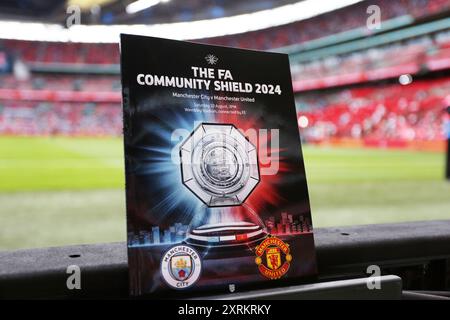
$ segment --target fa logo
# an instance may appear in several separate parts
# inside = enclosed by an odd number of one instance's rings
[[[218,58],[218,57],[212,54],[208,54],[205,58],[206,62],[211,65],[216,65],[219,59]]]

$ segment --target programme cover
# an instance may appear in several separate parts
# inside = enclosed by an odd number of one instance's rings
[[[288,55],[238,49],[132,35],[121,35],[121,68],[123,92],[128,247],[130,294],[135,295],[157,293],[161,296],[233,292],[250,289],[298,283],[313,278],[316,273],[316,261],[309,200],[288,59]]]

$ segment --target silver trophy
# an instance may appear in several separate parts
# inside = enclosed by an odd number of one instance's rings
[[[196,219],[192,222],[187,236],[187,240],[198,244],[217,245],[233,244],[258,239],[266,234],[264,225],[255,212],[250,208],[244,202],[260,181],[257,152],[256,148],[233,124],[217,124],[201,123],[182,144],[180,148],[182,183],[205,204],[204,214],[196,215]],[[238,218],[229,214],[230,210],[226,207],[241,206],[240,212],[244,212]]]

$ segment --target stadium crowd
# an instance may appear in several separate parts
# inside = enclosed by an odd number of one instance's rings
[[[296,95],[296,101],[300,116],[308,118],[308,124],[303,133],[303,137],[309,141],[321,141],[333,138],[380,139],[409,141],[416,140],[426,141],[444,139],[444,102],[450,91],[450,78],[432,80],[414,81],[410,84],[403,86],[395,84],[338,89],[324,91],[306,92]],[[93,103],[51,101],[28,101],[0,100],[0,134],[13,135],[120,135],[122,130],[121,109],[120,102],[112,103],[101,102]]]
[[[122,116],[120,104],[94,103],[47,102],[17,101],[0,101],[0,134],[5,135],[26,135],[30,136],[37,135],[95,136],[119,136],[122,132]]]
[[[445,114],[444,110],[446,106],[445,101],[450,91],[450,77],[445,79],[417,81],[404,86],[395,84],[348,89],[339,89],[333,93],[326,94],[321,92],[299,95],[296,102],[300,110],[299,115],[307,118],[307,125],[302,134],[306,140],[318,142],[334,138],[375,139],[406,141],[427,141],[444,140]]]
[[[47,63],[56,64],[60,63],[71,64],[96,64],[107,65],[119,63],[119,49],[117,44],[97,44],[75,43],[62,43],[42,42],[7,40],[0,40],[0,48],[2,48],[16,59],[19,59],[27,63]]]
[[[309,81],[317,79],[323,79],[328,77],[339,76],[342,80],[346,76],[351,75],[357,77],[358,74],[368,74],[375,70],[373,77],[383,77],[379,70],[386,70],[386,74],[392,71],[403,69],[403,73],[417,73],[423,64],[432,69],[434,68],[427,63],[450,56],[450,31],[446,30],[435,34],[430,34],[406,40],[351,53],[346,54],[329,56],[325,58],[302,63],[292,63],[292,72],[294,81]]]
[[[292,68],[294,87],[298,94],[296,98],[300,113],[309,120],[303,135],[309,141],[321,141],[335,137],[369,139],[432,140],[443,139],[443,100],[450,91],[450,78],[430,81],[415,81],[407,86],[374,84],[356,88],[341,88],[310,92],[322,87],[317,86],[305,89],[295,87],[296,82],[304,84],[314,80],[327,81],[333,77],[340,79],[359,73],[374,71],[375,77],[385,70],[390,70],[394,67],[406,68],[404,73],[420,73],[425,65],[429,71],[441,70],[433,67],[433,59],[447,60],[450,55],[450,30],[417,37],[409,40],[300,63],[293,63]],[[122,129],[120,99],[120,82],[118,76],[56,73],[33,73],[31,79],[18,79],[12,74],[0,75],[0,134],[15,135],[120,135]],[[361,3],[331,13],[279,27],[236,35],[200,40],[209,43],[259,49],[270,49],[304,42],[366,25],[367,3]],[[110,65],[119,63],[119,51],[116,44],[51,43],[8,40],[0,40],[0,49],[4,49],[10,56],[29,65],[54,64]],[[381,6],[383,20],[408,14],[422,18],[450,9],[450,0],[377,0],[370,3]],[[366,78],[351,83],[370,81],[396,77],[388,74],[385,78]],[[82,93],[95,94],[98,99],[89,100],[89,95],[81,99]],[[44,91],[54,98],[45,100],[40,94]],[[26,98],[22,99],[11,99],[11,93]],[[329,82],[328,87],[335,87],[343,84]],[[64,93],[55,98],[52,92]]]
[[[103,76],[81,75],[46,74],[39,74],[29,79],[19,80],[12,74],[0,76],[0,89],[34,90],[47,90],[70,91],[97,92],[120,92],[121,85],[120,80],[117,76]]]

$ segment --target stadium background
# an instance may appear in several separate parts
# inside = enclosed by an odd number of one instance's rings
[[[450,218],[450,184],[444,180],[446,126],[449,120],[444,110],[450,103],[450,0],[445,0],[364,1],[312,17],[265,29],[209,38],[191,38],[196,42],[289,53],[300,128],[304,145],[304,153],[315,227]],[[119,49],[117,43],[98,43],[31,41],[23,34],[3,29],[0,36],[0,249],[47,246],[124,240],[126,235],[120,80],[119,75]],[[0,22],[15,20],[65,23],[67,5],[81,3],[82,24],[151,24],[212,19],[273,9],[297,1],[227,1],[182,0],[158,1],[151,7],[133,14],[127,13],[126,6],[133,1],[23,1],[4,1],[0,5]],[[377,5],[381,10],[381,28],[369,28],[367,7]]]

